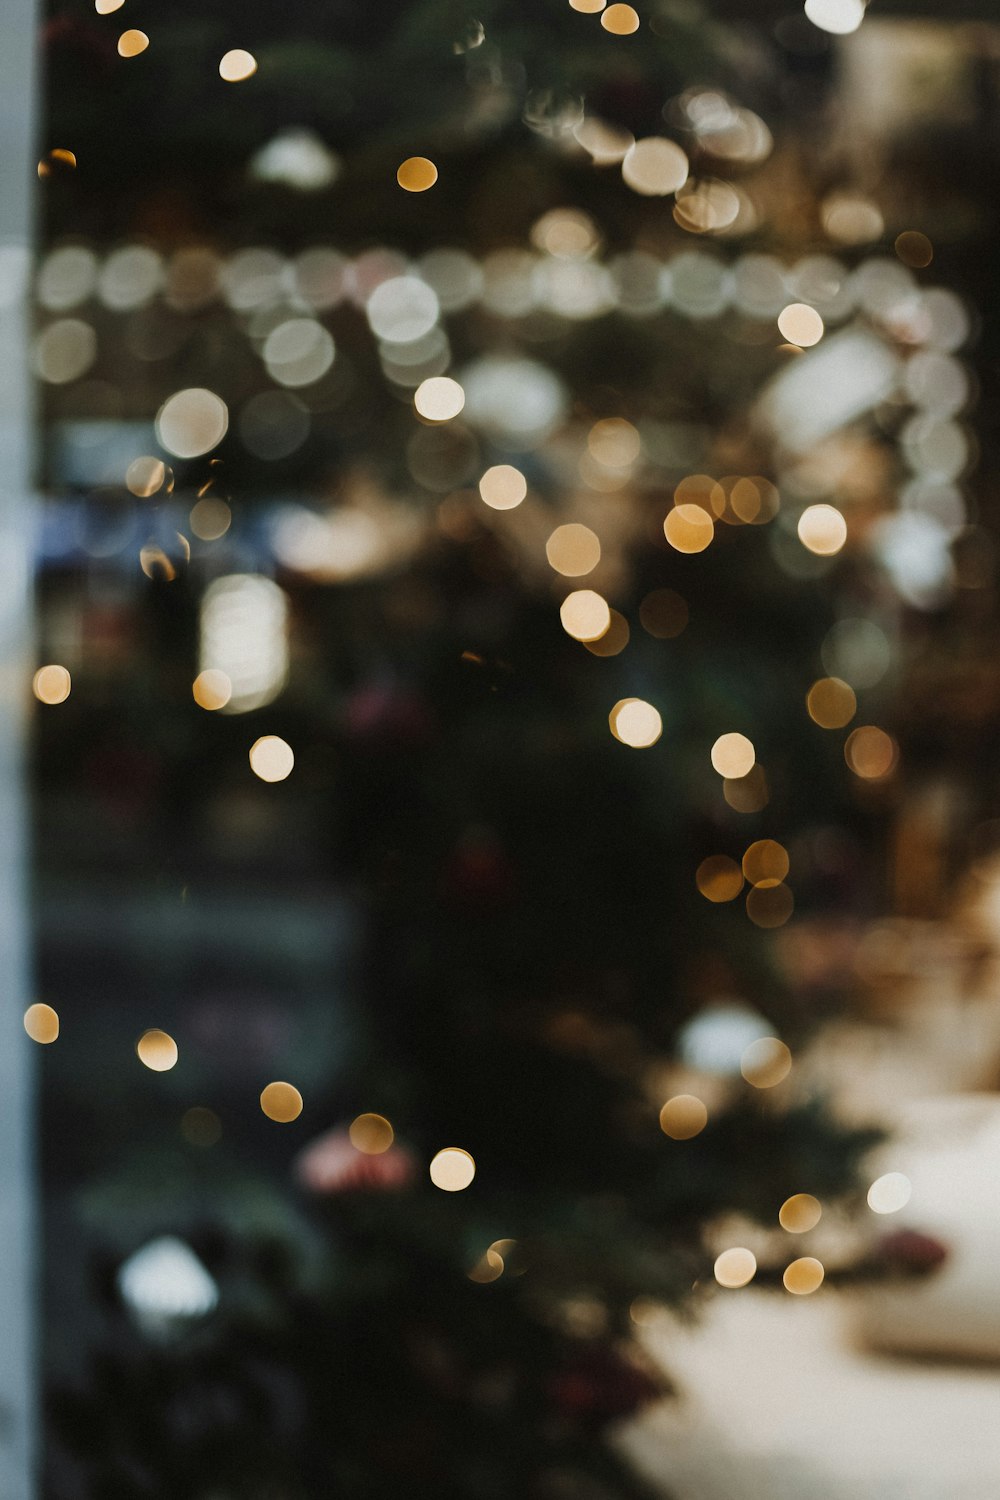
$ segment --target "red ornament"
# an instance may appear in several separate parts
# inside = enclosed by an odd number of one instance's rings
[[[314,1194],[327,1195],[359,1191],[392,1191],[402,1189],[412,1181],[417,1171],[416,1160],[408,1148],[395,1143],[379,1154],[369,1154],[359,1151],[352,1143],[346,1129],[337,1126],[316,1139],[300,1153],[295,1162],[295,1172],[302,1185]]]
[[[938,1269],[948,1257],[948,1247],[932,1236],[911,1229],[902,1229],[885,1235],[876,1242],[873,1253],[875,1259],[891,1271],[914,1274],[927,1274]]]

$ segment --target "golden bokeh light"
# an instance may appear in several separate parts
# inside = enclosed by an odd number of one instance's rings
[[[799,517],[797,530],[800,541],[812,553],[822,556],[836,555],[843,547],[847,538],[847,525],[844,517],[839,510],[828,504],[815,504],[806,508]]]
[[[49,1045],[58,1039],[60,1028],[59,1016],[54,1008],[44,1003],[36,1003],[28,1006],[23,1018],[24,1029],[30,1039],[38,1044]]]
[[[857,711],[857,699],[854,690],[840,678],[829,677],[817,680],[809,690],[806,700],[809,715],[818,726],[827,729],[845,728]]]
[[[622,176],[628,187],[643,196],[665,196],[678,190],[688,178],[689,162],[686,154],[676,143],[664,137],[654,136],[638,140],[626,153],[622,162]]]
[[[894,247],[897,255],[903,263],[913,268],[925,268],[932,262],[934,255],[933,245],[930,239],[920,231],[903,231],[895,240]]]
[[[414,406],[418,414],[426,420],[436,422],[448,421],[459,415],[465,406],[465,392],[460,383],[447,376],[433,376],[421,382],[414,394]]]
[[[810,1295],[819,1289],[823,1282],[825,1273],[822,1263],[814,1257],[800,1257],[789,1264],[783,1275],[783,1283],[787,1291],[798,1296]]]
[[[147,578],[152,580],[159,579],[171,583],[177,576],[176,569],[172,561],[163,549],[155,543],[148,543],[141,548],[139,554],[140,567]]]
[[[570,9],[571,8],[578,12],[592,14],[601,12],[605,7],[607,0],[569,0]]]
[[[710,545],[714,536],[714,522],[712,516],[699,506],[685,503],[676,506],[667,516],[664,522],[664,533],[669,544],[677,551],[688,554],[700,553]]]
[[[232,682],[226,673],[218,669],[208,668],[199,673],[192,685],[192,693],[194,700],[199,707],[209,711],[216,711],[226,707],[232,696]]]
[[[850,769],[860,778],[866,780],[880,780],[889,774],[895,766],[898,752],[895,741],[883,730],[875,726],[864,726],[855,730],[849,735],[844,748],[845,758]]]
[[[468,1279],[478,1284],[490,1284],[502,1276],[505,1268],[503,1255],[491,1246],[468,1272]]]
[[[104,15],[111,14],[120,9],[124,4],[126,0],[95,0],[95,9],[98,15]]]
[[[304,1102],[300,1091],[288,1082],[276,1081],[265,1086],[260,1096],[260,1107],[265,1116],[276,1123],[289,1123],[297,1119],[303,1111]]]
[[[790,1196],[781,1206],[778,1217],[780,1225],[788,1232],[798,1234],[809,1232],[819,1223],[822,1216],[822,1205],[812,1194],[800,1193]]]
[[[560,618],[564,629],[572,638],[585,643],[599,639],[611,626],[611,610],[605,599],[594,590],[575,590],[567,596],[560,608]]]
[[[70,673],[63,665],[50,664],[40,668],[35,672],[32,683],[32,689],[35,697],[42,703],[52,706],[65,702],[70,695],[72,684]]]
[[[790,869],[789,857],[785,847],[773,839],[757,840],[747,848],[742,861],[743,872],[747,880],[752,886],[763,885],[775,885],[784,880]]]
[[[825,330],[822,316],[808,304],[794,303],[785,307],[778,317],[778,329],[787,342],[803,349],[816,345],[822,338]]]
[[[629,643],[631,631],[627,620],[618,610],[612,609],[609,627],[607,631],[596,640],[584,642],[585,648],[593,655],[604,658],[609,658],[620,654]]]
[[[755,1088],[764,1089],[775,1087],[785,1080],[792,1068],[792,1055],[786,1044],[774,1037],[764,1037],[750,1044],[745,1050],[741,1058],[740,1069],[745,1080]]]
[[[180,1130],[183,1137],[189,1144],[201,1148],[211,1148],[221,1139],[222,1129],[220,1118],[214,1110],[203,1106],[194,1106],[185,1111],[180,1122]]]
[[[412,193],[424,192],[433,186],[438,180],[438,169],[430,159],[420,156],[414,156],[403,161],[397,172],[397,183],[405,190]]]
[[[733,900],[741,894],[745,883],[742,869],[736,861],[725,855],[717,855],[706,858],[698,867],[695,878],[698,890],[706,899],[715,904],[722,904]]]
[[[192,508],[189,518],[189,522],[192,532],[199,540],[210,541],[219,539],[228,531],[232,522],[232,512],[228,502],[217,498],[207,497],[198,500]]]
[[[251,53],[243,49],[232,49],[224,54],[219,63],[219,75],[225,82],[240,82],[252,77],[257,71],[257,60]]]
[[[881,1176],[870,1186],[867,1196],[868,1206],[876,1213],[884,1215],[898,1212],[909,1203],[912,1193],[912,1183],[902,1172],[891,1172]]]
[[[679,481],[674,490],[675,506],[690,505],[699,507],[711,517],[715,515],[713,499],[719,483],[708,474],[694,473],[685,476]]]
[[[695,1096],[682,1093],[671,1098],[662,1106],[659,1116],[660,1127],[664,1134],[675,1140],[686,1140],[694,1138],[704,1129],[708,1121],[708,1111],[703,1101]]]
[[[806,17],[819,29],[834,35],[847,35],[857,30],[864,18],[866,0],[805,0],[804,9]]]
[[[740,778],[748,775],[757,760],[753,743],[745,736],[737,732],[731,732],[721,736],[715,741],[711,751],[711,761],[714,769],[721,776],[728,778]]]
[[[632,748],[647,748],[655,744],[661,737],[663,728],[661,715],[652,704],[637,698],[626,698],[616,703],[609,715],[609,722],[612,733],[619,742]]]
[[[755,886],[747,895],[746,904],[747,915],[756,926],[766,929],[772,929],[785,925],[794,912],[794,899],[790,888],[782,883]]]
[[[455,1147],[441,1149],[430,1162],[429,1173],[432,1183],[441,1190],[449,1192],[461,1191],[469,1187],[475,1177],[476,1167],[472,1156],[465,1150]]]
[[[552,532],[546,543],[546,556],[551,567],[563,576],[574,577],[585,575],[593,570],[601,560],[601,546],[598,537],[590,528],[578,523],[569,523],[558,527]]]
[[[487,469],[479,481],[479,493],[485,504],[494,510],[506,510],[515,508],[522,503],[527,494],[527,482],[523,473],[514,466],[507,464],[500,464]]]
[[[749,1249],[742,1247],[733,1247],[721,1253],[716,1260],[714,1266],[714,1278],[720,1286],[729,1289],[736,1289],[746,1286],[755,1276],[757,1269],[756,1257]]]
[[[624,3],[615,3],[608,6],[601,15],[601,25],[609,32],[615,35],[627,35],[632,34],[640,28],[640,18],[632,6]]]
[[[155,421],[157,436],[161,446],[176,457],[187,459],[203,456],[217,446],[225,436],[228,429],[229,419],[228,409],[224,401],[214,393],[204,388],[190,388],[174,393],[160,408]]]
[[[136,1051],[139,1059],[146,1068],[156,1072],[165,1072],[170,1070],[176,1065],[178,1058],[178,1048],[174,1039],[165,1031],[155,1028],[146,1031],[139,1039],[136,1045]]]
[[[250,749],[249,758],[252,771],[261,780],[270,783],[280,782],[289,776],[294,766],[294,754],[288,743],[278,736],[270,735],[258,738]]]
[[[590,430],[587,440],[588,450],[598,464],[611,468],[627,468],[637,460],[641,451],[641,440],[638,430],[627,419],[609,418],[598,421]]]
[[[357,1150],[368,1155],[379,1155],[387,1151],[394,1141],[394,1133],[392,1125],[384,1116],[374,1113],[363,1113],[355,1118],[349,1128],[349,1138]]]
[[[687,626],[689,619],[689,610],[686,600],[672,589],[656,589],[647,594],[641,602],[639,612],[641,624],[649,634],[659,639],[672,639],[680,635]]]
[[[136,29],[128,29],[118,39],[117,48],[119,55],[126,59],[142,54],[149,46],[149,37],[141,31]]]
[[[167,477],[167,469],[162,460],[152,456],[142,456],[135,459],[129,464],[125,478],[126,486],[131,493],[139,498],[149,498],[154,495],[163,487]]]
[[[77,158],[74,152],[65,148],[54,148],[45,155],[37,164],[37,174],[41,180],[60,172],[72,172],[77,166]]]

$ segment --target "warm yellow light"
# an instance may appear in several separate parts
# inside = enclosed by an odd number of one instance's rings
[[[818,726],[828,729],[844,727],[854,716],[857,710],[857,700],[853,689],[840,678],[824,678],[816,681],[810,689],[806,699],[809,715]]]
[[[426,191],[434,185],[438,179],[438,170],[434,163],[427,158],[419,156],[407,158],[397,170],[397,181],[404,190],[415,193]]]
[[[385,1117],[374,1113],[364,1113],[355,1118],[349,1128],[349,1137],[356,1149],[365,1154],[376,1155],[384,1153],[393,1144],[394,1136],[393,1127]]]
[[[685,153],[675,142],[663,137],[653,136],[638,140],[626,153],[622,162],[622,177],[629,188],[643,196],[664,196],[677,191],[688,178],[689,162]]]
[[[503,1255],[491,1246],[468,1272],[468,1279],[478,1284],[489,1284],[502,1277],[505,1267]]]
[[[716,904],[724,903],[735,899],[742,891],[744,884],[744,875],[739,865],[732,858],[722,855],[708,857],[700,864],[696,873],[696,884],[699,891],[706,899]]]
[[[641,451],[641,441],[639,433],[633,424],[624,419],[609,418],[596,422],[588,434],[587,445],[589,451],[598,464],[611,468],[626,468],[636,461]]]
[[[845,744],[845,758],[850,769],[859,777],[866,780],[880,780],[893,770],[897,757],[897,747],[895,741],[883,730],[875,726],[864,726],[852,731]]]
[[[126,486],[132,494],[139,498],[149,498],[158,492],[163,486],[166,480],[166,466],[160,459],[150,456],[143,456],[135,459],[130,463],[126,472]]]
[[[430,421],[441,422],[453,419],[463,410],[465,403],[465,392],[462,386],[452,378],[444,376],[435,376],[424,380],[418,387],[414,395],[414,406],[419,415]]]
[[[719,775],[728,778],[739,778],[748,774],[756,762],[755,749],[751,741],[744,735],[734,732],[725,734],[717,739],[711,750],[711,759],[713,767]]]
[[[659,1117],[660,1127],[664,1134],[675,1140],[687,1140],[695,1137],[704,1129],[708,1121],[708,1111],[703,1101],[695,1096],[687,1094],[673,1096],[662,1107]]]
[[[34,695],[40,702],[52,706],[64,703],[71,693],[71,675],[65,667],[57,664],[51,664],[39,668],[34,674],[32,686]]]
[[[789,871],[790,863],[788,854],[784,847],[775,840],[766,839],[757,841],[750,845],[743,856],[742,866],[744,875],[751,885],[775,885],[785,879]]]
[[[568,595],[560,607],[560,617],[564,630],[576,640],[586,642],[598,639],[609,629],[611,622],[611,610],[602,596],[592,590],[576,590]]]
[[[429,1174],[434,1185],[443,1191],[454,1192],[461,1191],[469,1187],[474,1178],[476,1169],[474,1160],[468,1152],[460,1148],[452,1147],[440,1150],[430,1162]]]
[[[598,13],[604,9],[608,0],[569,0],[569,4],[571,8],[578,12],[585,13]]]
[[[167,1032],[157,1029],[149,1029],[141,1036],[136,1045],[136,1052],[143,1065],[152,1071],[163,1072],[171,1070],[178,1060],[178,1050],[176,1042]]]
[[[39,178],[44,179],[50,176],[55,172],[66,172],[74,170],[77,165],[77,159],[74,152],[66,148],[54,148],[43,158],[38,162],[37,171]]]
[[[792,1055],[786,1044],[773,1036],[754,1041],[744,1052],[741,1059],[741,1072],[746,1081],[756,1088],[765,1089],[777,1086],[788,1076],[792,1066]]]
[[[479,492],[485,504],[496,510],[506,510],[514,508],[523,502],[527,493],[527,483],[524,475],[512,465],[503,464],[494,466],[485,471],[479,482]]]
[[[290,746],[278,736],[271,735],[259,738],[250,749],[249,758],[252,771],[263,781],[273,783],[286,779],[290,774],[294,766],[294,754]]]
[[[23,1018],[24,1029],[31,1040],[39,1044],[47,1045],[56,1041],[59,1035],[60,1025],[58,1013],[49,1005],[42,1003],[35,1003],[28,1007]]]
[[[219,64],[219,72],[222,79],[227,82],[237,82],[246,80],[255,74],[257,70],[257,62],[252,53],[242,49],[233,49],[225,53]]]
[[[757,1266],[756,1256],[748,1249],[743,1247],[735,1247],[725,1251],[715,1260],[714,1271],[715,1278],[719,1285],[728,1289],[738,1289],[748,1284],[756,1274]]]
[[[556,528],[549,537],[546,544],[546,555],[550,565],[555,571],[565,576],[573,577],[585,575],[594,569],[600,561],[601,553],[600,541],[594,532],[582,524],[570,523]]]
[[[113,13],[123,6],[125,0],[95,0],[95,6],[96,12],[100,15],[105,15]]]
[[[613,735],[622,743],[632,748],[649,748],[661,738],[663,726],[661,715],[652,704],[637,698],[626,698],[616,703],[609,716],[609,722]]]
[[[119,55],[125,58],[137,56],[146,50],[149,45],[149,37],[141,31],[136,29],[131,29],[124,32],[119,38],[117,48]]]
[[[819,313],[807,304],[794,303],[785,307],[778,317],[778,328],[784,338],[790,343],[802,348],[814,346],[822,339],[825,330],[823,320]]]
[[[790,918],[794,909],[794,897],[789,887],[781,882],[759,885],[753,888],[747,895],[746,905],[747,915],[756,926],[766,929],[773,929],[784,925]]]
[[[260,1106],[264,1114],[270,1119],[278,1123],[290,1123],[299,1117],[304,1107],[302,1095],[297,1088],[287,1082],[275,1081],[265,1087],[260,1096]]]
[[[227,674],[217,669],[206,669],[198,674],[192,685],[192,692],[195,702],[202,708],[209,711],[220,710],[228,704],[232,695],[232,683]]]
[[[822,1215],[822,1207],[818,1199],[809,1194],[799,1193],[790,1197],[783,1203],[779,1212],[779,1222],[786,1231],[797,1234],[809,1232],[819,1223]]]
[[[847,539],[847,527],[845,519],[840,511],[828,504],[817,504],[807,507],[800,515],[797,528],[799,539],[809,551],[822,556],[833,556],[842,549]]]
[[[814,1257],[802,1257],[792,1262],[786,1269],[783,1276],[783,1284],[790,1293],[801,1296],[813,1294],[822,1284],[825,1274],[823,1264]]]
[[[702,552],[711,544],[714,536],[714,523],[712,517],[699,506],[692,504],[680,504],[668,513],[664,523],[664,531],[667,541],[679,552],[690,554]]]
[[[612,609],[610,622],[608,630],[596,640],[583,643],[588,651],[593,655],[604,658],[609,658],[620,654],[628,644],[630,637],[630,629],[627,619],[617,610]]]
[[[636,32],[640,25],[640,18],[632,6],[624,3],[614,3],[607,7],[601,15],[601,25],[609,32],[616,35],[627,35]]]
[[[890,1172],[877,1179],[870,1187],[867,1196],[868,1205],[877,1214],[888,1214],[898,1212],[909,1202],[912,1192],[912,1186],[909,1179],[901,1172]]]
[[[174,393],[162,406],[156,417],[156,429],[159,442],[170,453],[177,457],[188,459],[202,456],[217,446],[227,434],[229,417],[227,405],[215,393],[203,388],[190,388]]]

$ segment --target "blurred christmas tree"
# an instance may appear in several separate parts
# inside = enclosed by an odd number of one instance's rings
[[[837,842],[844,825],[868,826],[832,728],[850,723],[852,689],[832,678],[805,710],[835,603],[826,575],[778,514],[768,431],[749,414],[762,385],[812,337],[773,327],[787,296],[761,264],[724,319],[720,262],[701,255],[675,264],[670,315],[660,266],[698,237],[754,233],[755,209],[742,183],[772,148],[762,117],[790,62],[682,13],[491,0],[478,13],[430,0],[367,11],[312,3],[263,19],[182,2],[149,19],[149,54],[117,55],[118,18],[61,9],[50,18],[50,142],[76,151],[78,170],[46,180],[49,234],[136,235],[175,255],[162,302],[129,306],[86,382],[52,376],[49,420],[158,418],[163,455],[87,500],[88,537],[133,512],[153,534],[125,592],[95,543],[77,607],[126,617],[123,669],[81,661],[71,699],[43,725],[38,764],[43,794],[73,793],[121,831],[122,869],[197,903],[213,879],[302,893],[340,881],[361,931],[337,1048],[297,1058],[262,1011],[257,1077],[293,1076],[294,1087],[252,1092],[227,1116],[205,1016],[181,1011],[181,1066],[197,1053],[198,1108],[184,1113],[184,1147],[165,1145],[181,1096],[115,1077],[116,1099],[143,1122],[130,1157],[73,1142],[108,1259],[107,1310],[85,1378],[55,1401],[52,1496],[394,1500],[414,1484],[447,1500],[642,1494],[605,1432],[663,1388],[631,1339],[642,1299],[677,1303],[712,1280],[711,1229],[733,1213],[771,1224],[788,1196],[847,1191],[864,1138],[843,1130],[786,1079],[793,1046],[840,993],[788,984],[767,933],[802,911],[865,879],[866,861]],[[292,665],[216,714],[240,685],[205,645],[219,586],[272,572],[291,611]],[[167,397],[193,389],[200,423],[206,387],[241,423],[202,447],[169,423]],[[197,264],[265,243],[222,275],[229,306],[181,292]],[[192,1250],[174,1247],[115,1281],[113,1265],[162,1230],[186,1235]],[[783,242],[811,250],[819,239],[816,201],[806,195]],[[264,735],[295,750],[290,776],[246,758]],[[258,72],[236,85],[218,79],[220,55],[250,46]],[[236,629],[251,638],[277,594],[245,596]],[[432,159],[437,181],[411,193],[396,171],[412,157]],[[171,989],[197,986],[182,964],[157,992],[161,1018]],[[54,608],[76,584],[70,564],[47,585]],[[325,303],[308,288],[324,277],[353,287]],[[299,255],[322,237],[355,261]],[[300,441],[268,442],[296,410]],[[56,843],[42,838],[42,878],[56,874]],[[313,379],[287,373],[320,350]],[[779,566],[793,545],[807,565]]]

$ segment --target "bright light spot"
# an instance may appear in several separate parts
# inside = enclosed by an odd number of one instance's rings
[[[807,507],[800,515],[797,528],[800,541],[812,553],[822,556],[836,555],[843,547],[847,538],[847,527],[845,519],[839,510],[829,504],[818,504]]]
[[[849,767],[856,775],[865,780],[880,780],[891,772],[895,765],[898,751],[895,741],[883,730],[875,726],[864,726],[852,731],[845,744],[845,758]]]
[[[629,468],[638,458],[641,451],[641,439],[639,433],[632,423],[620,418],[610,418],[597,421],[590,430],[587,440],[588,450],[598,464],[608,468],[617,469]]]
[[[294,754],[288,743],[278,736],[268,735],[259,738],[250,749],[249,758],[251,769],[258,778],[268,783],[280,782],[289,776],[294,766]]]
[[[283,590],[273,580],[259,575],[235,574],[218,578],[207,588],[202,599],[200,617],[199,665],[201,669],[223,672],[231,684],[231,698],[227,706],[230,712],[241,713],[272,703],[284,687],[288,669],[288,642],[287,638],[288,600]]]
[[[756,1274],[757,1266],[756,1258],[750,1250],[742,1247],[735,1247],[722,1252],[715,1261],[714,1270],[715,1279],[720,1286],[730,1289],[738,1289],[748,1284]]]
[[[648,748],[661,738],[663,726],[661,715],[652,704],[637,698],[626,698],[616,703],[609,716],[609,722],[612,733],[621,743],[633,748]]]
[[[165,464],[160,459],[150,456],[144,456],[135,459],[130,463],[126,472],[126,486],[132,494],[139,498],[149,498],[158,492],[166,482],[167,472]]]
[[[826,729],[842,728],[853,718],[857,710],[857,700],[853,689],[840,678],[828,677],[817,680],[810,689],[806,699],[807,708],[810,716],[817,725]]]
[[[747,1082],[760,1090],[775,1087],[787,1077],[792,1065],[792,1055],[786,1044],[774,1037],[764,1037],[753,1042],[746,1049],[741,1057],[740,1071]]]
[[[394,1131],[389,1121],[383,1116],[373,1113],[364,1113],[355,1118],[349,1128],[349,1137],[355,1148],[364,1154],[379,1155],[388,1150],[394,1139]]]
[[[700,864],[696,873],[696,884],[699,891],[706,899],[717,905],[733,900],[742,892],[744,885],[744,876],[739,864],[727,856],[720,855],[707,858]]]
[[[296,389],[313,384],[329,371],[335,357],[335,347],[333,339],[327,329],[311,317],[288,318],[271,330],[263,345],[262,356],[269,375],[279,384],[287,388]]]
[[[569,0],[569,4],[571,8],[578,12],[591,14],[601,12],[605,7],[607,0]]]
[[[885,228],[883,217],[877,206],[868,200],[841,194],[835,194],[825,199],[821,207],[821,219],[823,227],[830,238],[842,244],[851,246],[870,243],[881,238]]]
[[[693,1095],[683,1094],[669,1099],[663,1106],[660,1112],[659,1119],[661,1130],[670,1138],[676,1140],[686,1140],[697,1136],[705,1127],[708,1121],[708,1111],[702,1100]]]
[[[787,1291],[795,1295],[810,1295],[822,1285],[825,1273],[822,1263],[814,1257],[802,1257],[792,1262],[786,1269],[783,1276],[783,1283]]]
[[[110,14],[120,9],[126,0],[95,0],[95,7],[97,14],[102,15]]]
[[[414,395],[414,406],[419,415],[430,421],[447,421],[459,415],[465,404],[465,393],[463,387],[454,379],[444,376],[437,376],[424,380],[418,387]]]
[[[625,154],[622,164],[622,175],[625,182],[633,191],[645,196],[665,196],[678,190],[688,178],[689,162],[684,150],[667,138],[654,136],[638,140]]]
[[[612,609],[609,629],[596,641],[584,643],[586,648],[591,654],[604,658],[619,655],[628,644],[630,637],[630,628],[627,620],[620,612]]]
[[[34,674],[32,687],[35,697],[41,702],[48,705],[57,705],[66,701],[71,691],[71,675],[65,667],[55,664],[40,667]]]
[[[136,1043],[136,1051],[140,1061],[149,1069],[156,1072],[166,1072],[174,1067],[178,1059],[178,1050],[176,1042],[168,1033],[158,1029],[147,1030]]]
[[[367,304],[366,313],[370,327],[377,337],[390,343],[409,344],[423,338],[437,324],[440,308],[437,296],[431,287],[415,276],[396,276],[382,282],[373,290]]]
[[[837,35],[850,34],[859,28],[865,16],[865,6],[862,0],[805,0],[804,9],[807,18],[818,28],[826,32]]]
[[[474,1160],[468,1152],[460,1148],[454,1147],[441,1149],[430,1162],[429,1174],[434,1185],[444,1191],[453,1192],[461,1191],[469,1187],[474,1178],[476,1169]]]
[[[264,1088],[260,1096],[260,1106],[264,1114],[270,1119],[278,1123],[290,1123],[299,1117],[303,1109],[303,1098],[298,1089],[286,1082],[277,1081],[269,1084]]]
[[[257,62],[255,57],[248,51],[241,49],[233,49],[224,54],[219,64],[219,72],[222,79],[227,82],[238,82],[250,78],[257,70]]]
[[[711,750],[711,760],[713,767],[718,774],[726,778],[741,778],[750,772],[757,760],[753,743],[744,735],[734,732],[725,734],[717,739]]]
[[[228,408],[222,399],[209,390],[201,388],[190,388],[173,394],[161,407],[156,418],[157,439],[165,449],[178,458],[190,459],[204,455],[216,447],[226,435],[229,423]]]
[[[397,172],[397,181],[404,190],[415,193],[426,191],[434,185],[438,179],[438,170],[434,163],[426,157],[415,156],[407,159],[401,164]]]
[[[58,1013],[49,1005],[42,1003],[35,1003],[28,1007],[23,1018],[24,1029],[31,1040],[37,1043],[45,1045],[55,1042],[59,1035],[60,1025]]]
[[[549,563],[555,571],[565,576],[573,577],[585,575],[594,569],[600,561],[601,553],[600,541],[594,532],[582,524],[572,523],[558,527],[551,534],[546,544],[546,555]]]
[[[757,841],[750,845],[744,855],[742,863],[743,873],[751,885],[775,885],[786,878],[790,865],[788,853],[782,845],[774,840],[766,839]]]
[[[875,1213],[886,1214],[898,1212],[907,1205],[911,1197],[912,1187],[910,1180],[901,1172],[891,1172],[878,1178],[870,1187],[867,1196],[868,1205]]]
[[[212,1277],[187,1245],[175,1236],[163,1236],[148,1243],[124,1262],[118,1271],[117,1284],[123,1301],[142,1326],[159,1335],[168,1332],[175,1321],[203,1317],[213,1311],[218,1302],[218,1288]]]
[[[617,35],[627,35],[636,32],[640,25],[640,18],[632,6],[624,3],[614,3],[604,10],[601,19],[602,26],[611,33]]]
[[[805,304],[795,303],[785,307],[778,317],[778,328],[782,335],[788,342],[803,348],[811,347],[818,343],[823,336],[825,330],[822,317],[815,309]]]
[[[590,154],[595,165],[601,166],[616,164],[622,161],[635,142],[634,136],[626,129],[608,124],[595,116],[588,116],[576,126],[573,133],[579,145]]]
[[[573,638],[582,642],[597,640],[608,631],[611,623],[611,610],[602,596],[591,590],[578,590],[569,594],[560,607],[560,617],[564,630]]]
[[[97,336],[92,326],[77,317],[57,320],[41,331],[36,339],[34,351],[34,365],[39,376],[48,383],[62,385],[72,383],[88,371],[97,356]]]
[[[558,208],[550,211],[537,220],[531,229],[530,238],[533,245],[544,253],[560,258],[574,260],[587,257],[598,247],[600,237],[596,225],[589,215],[579,210],[568,208]]]
[[[679,552],[690,554],[702,552],[710,545],[714,537],[714,522],[711,516],[697,504],[680,504],[669,512],[664,522],[664,531],[667,541]]]
[[[810,1232],[819,1222],[822,1215],[822,1205],[813,1195],[801,1193],[790,1197],[783,1203],[779,1212],[779,1222],[786,1231],[796,1234]]]
[[[525,499],[527,492],[527,482],[524,475],[514,466],[503,464],[489,468],[483,475],[479,483],[479,492],[485,504],[496,510],[508,510],[516,507]]]
[[[149,45],[149,37],[141,31],[136,29],[131,29],[124,32],[119,38],[117,48],[119,55],[125,58],[137,56],[146,50]]]
[[[475,1265],[467,1272],[468,1279],[478,1284],[488,1284],[498,1279],[504,1273],[505,1265],[502,1254],[491,1246]]]
[[[199,673],[192,685],[192,693],[195,701],[201,708],[211,711],[222,709],[230,702],[232,695],[232,683],[225,673],[217,669],[206,669]]]

